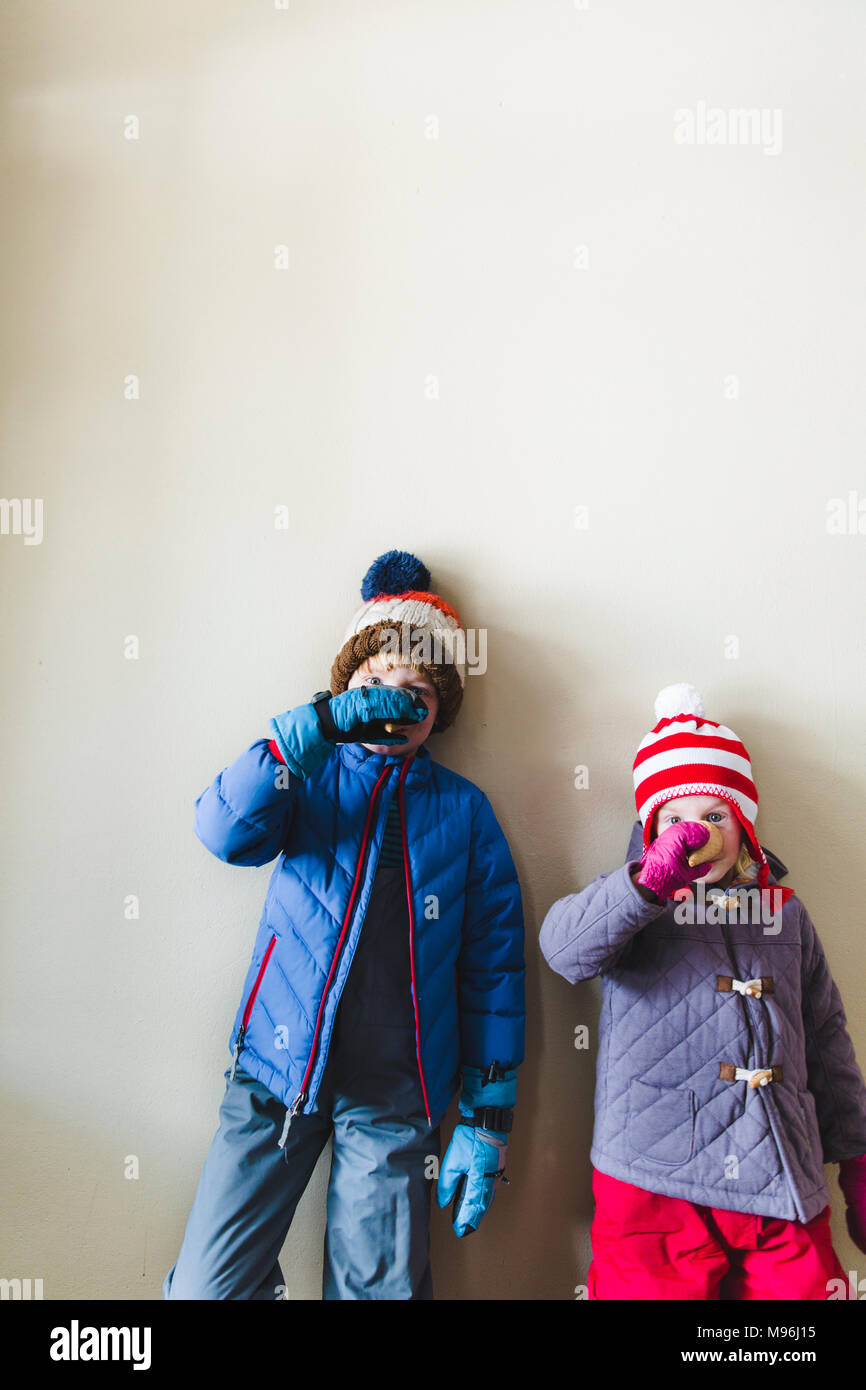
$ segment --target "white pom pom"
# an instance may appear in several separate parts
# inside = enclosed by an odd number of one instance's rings
[[[656,721],[682,714],[693,714],[700,718],[705,718],[705,709],[702,696],[695,687],[687,683],[677,683],[663,688],[656,697],[654,708]]]

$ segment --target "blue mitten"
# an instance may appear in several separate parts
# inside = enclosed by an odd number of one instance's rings
[[[404,724],[423,721],[429,712],[418,694],[402,688],[379,685],[354,687],[332,697],[329,692],[323,692],[310,702],[271,719],[269,723],[278,747],[290,771],[301,779],[310,776],[328,757],[337,743],[354,742],[399,745],[407,742],[406,736],[386,731],[385,723]]]
[[[516,1098],[516,1069],[501,1072],[495,1062],[487,1074],[476,1068],[463,1067],[463,1087],[459,1105],[462,1121],[457,1125],[441,1165],[437,1189],[437,1202],[442,1209],[453,1199],[452,1224],[458,1237],[475,1230],[494,1198],[499,1183],[504,1180],[508,1132],[511,1127],[511,1110]],[[503,1129],[492,1126],[505,1125]]]

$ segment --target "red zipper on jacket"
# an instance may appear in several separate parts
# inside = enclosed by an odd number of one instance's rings
[[[235,1042],[233,1062],[230,1079],[234,1079],[239,1054],[242,1049],[246,1030],[257,994],[277,938],[274,933],[267,948],[245,1007],[240,1027]]]
[[[428,1125],[432,1124],[421,1060],[420,1041],[420,1030],[414,960],[414,913],[404,803],[404,780],[411,758],[408,758],[401,770],[398,787],[400,809],[404,867],[406,882],[409,919],[409,934],[410,966],[416,1037],[416,1056]]]
[[[311,1050],[300,1091],[289,1109],[289,1117],[295,1117],[306,1099],[306,1090],[311,1074],[325,1004],[357,895],[364,859],[369,838],[369,833],[374,808],[381,784],[391,771],[387,765],[382,771],[374,786],[370,799],[351,894],[332,959],[324,990],[317,1014]]]
[[[276,935],[272,935],[246,1006],[242,1020],[242,1031],[246,1030],[254,1003],[272,951],[277,939]]]

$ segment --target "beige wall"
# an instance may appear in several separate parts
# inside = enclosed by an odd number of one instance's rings
[[[866,95],[860,5],[841,0],[716,6],[454,0],[441,4],[291,0],[286,10],[236,1],[27,3],[3,14],[3,175],[11,232],[4,251],[3,495],[44,499],[42,543],[1,536],[5,672],[2,1011],[4,1277],[43,1277],[45,1297],[155,1299],[177,1248],[218,1112],[230,1030],[270,872],[223,866],[192,835],[193,801],[217,771],[266,730],[266,719],[322,687],[368,561],[391,545],[415,549],[468,624],[489,629],[489,671],[470,680],[459,725],[433,751],[486,789],[513,847],[526,897],[529,1027],[509,1169],[512,1178],[475,1240],[458,1243],[437,1211],[432,1239],[439,1296],[568,1299],[586,1275],[594,1057],[573,1048],[574,1026],[597,1021],[598,982],[572,989],[540,961],[536,931],[552,900],[622,861],[632,818],[630,764],[661,684],[690,679],[751,748],[761,797],[758,827],[811,911],[846,999],[852,1036],[866,1061],[865,944],[859,889],[865,782],[862,534],[828,532],[828,499],[865,496],[862,409]],[[325,1168],[318,1168],[283,1253],[292,1298],[318,1298]],[[676,111],[700,111],[763,109],[766,129],[752,144],[678,144]],[[847,1236],[832,1169],[834,1232],[844,1267],[866,1269]],[[574,789],[576,765],[589,767],[589,790]],[[140,898],[139,920],[124,917],[127,894]]]

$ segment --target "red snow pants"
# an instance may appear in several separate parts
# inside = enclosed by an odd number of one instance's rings
[[[828,1206],[808,1223],[700,1206],[679,1198],[653,1193],[594,1170],[593,1189],[596,1207],[591,1233],[593,1256],[588,1275],[588,1300],[827,1300],[829,1279],[847,1279],[831,1244]]]

